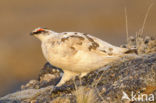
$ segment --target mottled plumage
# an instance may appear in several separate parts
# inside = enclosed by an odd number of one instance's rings
[[[77,32],[69,32],[57,33],[53,31],[41,28],[36,28],[31,34],[40,39],[42,43],[41,45],[44,56],[47,60],[50,63],[55,66],[63,69],[64,73],[64,74],[61,80],[57,86],[59,86],[61,85],[68,80],[76,76],[76,75],[80,75],[83,76],[89,72],[100,68],[101,67],[102,67],[113,61],[118,59],[127,52],[129,51],[128,49],[124,48],[117,47],[110,44],[95,37],[88,34],[81,33]]]

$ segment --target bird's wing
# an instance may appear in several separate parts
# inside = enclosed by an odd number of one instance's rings
[[[106,52],[108,54],[116,55],[129,54],[137,54],[137,49],[133,48],[128,48],[130,49],[126,48],[123,48],[115,46],[100,39],[91,35],[87,34],[87,36],[86,34],[87,38],[93,39],[90,41],[93,41],[97,43],[98,45],[99,43],[98,49],[97,47],[98,50]]]
[[[128,51],[128,49],[127,48],[123,48],[115,46],[102,40],[98,38],[88,34],[87,36],[88,38],[92,38],[94,41],[95,42],[99,44],[98,50],[99,48],[99,50],[107,52],[109,55],[109,53],[114,54],[122,54]]]
[[[81,33],[77,32],[69,32],[67,33],[62,33],[63,35],[61,39],[62,42],[67,42],[64,44],[67,44],[73,48],[74,49],[86,51],[93,52],[101,52],[106,55],[120,54],[121,53],[125,52],[127,49],[122,48],[114,46],[110,44],[95,37],[88,34]]]

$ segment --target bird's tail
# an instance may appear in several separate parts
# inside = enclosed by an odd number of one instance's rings
[[[121,53],[123,54],[118,57],[122,57],[131,58],[135,58],[139,57],[137,49],[133,48],[127,49],[129,48],[125,48],[125,50]]]
[[[140,56],[137,55],[137,49],[131,49],[123,48],[119,48],[118,51],[119,52],[115,54],[115,52],[113,55],[105,56],[104,59],[105,57],[104,61],[105,59],[105,64],[107,64],[111,62],[121,60],[134,59]]]
[[[128,49],[123,53],[128,54],[138,54],[138,53],[137,49],[133,48],[129,49]]]
[[[130,48],[117,48],[115,52],[114,51],[114,56],[121,58],[122,57],[133,57],[131,58],[135,57],[134,58],[138,57],[138,54],[137,49],[133,48],[128,49]]]
[[[116,47],[114,53],[115,54],[121,54],[119,55],[128,54],[138,54],[137,49],[133,48],[128,49],[130,48],[124,48]]]

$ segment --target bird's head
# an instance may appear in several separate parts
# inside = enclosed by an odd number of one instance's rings
[[[51,35],[55,35],[56,33],[56,32],[49,30],[48,29],[39,27],[40,28],[37,28],[30,33],[30,35],[32,35],[36,37],[37,38],[42,41],[43,40],[50,36]]]

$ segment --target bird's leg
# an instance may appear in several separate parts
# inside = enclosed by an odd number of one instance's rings
[[[89,73],[85,72],[80,74],[80,78],[81,78],[87,75]]]
[[[82,82],[82,77],[86,76],[88,73],[89,72],[83,72],[85,73],[81,73],[78,78],[79,78],[80,82],[80,85],[84,84]]]
[[[55,93],[60,92],[67,90],[67,87],[66,85],[62,85],[67,81],[70,80],[70,79],[74,81],[74,84],[69,87],[68,86],[68,90],[70,87],[70,89],[74,89],[75,88],[76,89],[77,88],[77,84],[75,82],[75,77],[80,73],[75,73],[71,71],[67,71],[65,70],[63,75],[59,83],[52,89],[51,93]],[[80,80],[80,84],[83,84],[81,82],[81,78],[86,75],[88,74],[86,73],[82,73],[78,76]]]
[[[64,70],[64,73],[60,81],[56,86],[58,87],[65,83],[67,81],[73,78],[78,74],[71,71]]]

